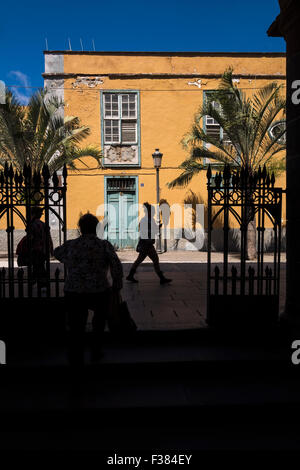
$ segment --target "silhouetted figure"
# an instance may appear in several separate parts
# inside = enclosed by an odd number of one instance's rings
[[[133,277],[138,267],[144,260],[148,256],[152,260],[154,267],[155,271],[160,279],[160,284],[165,284],[171,282],[172,280],[165,277],[160,269],[159,258],[154,245],[155,243],[155,236],[158,232],[159,228],[158,224],[154,221],[154,207],[147,203],[144,203],[145,216],[141,220],[139,226],[140,234],[140,238],[137,249],[139,252],[139,254],[135,262],[134,262],[126,279],[129,281],[136,283],[139,281]]]
[[[105,326],[111,293],[111,289],[107,276],[109,267],[113,281],[112,289],[114,295],[118,295],[122,285],[123,272],[121,263],[110,242],[98,238],[96,234],[96,228],[98,224],[98,220],[94,215],[87,213],[80,218],[79,225],[81,236],[62,245],[54,250],[54,256],[66,266],[67,272],[64,288],[69,327],[69,342],[68,349],[69,361],[71,365],[82,365],[84,361],[84,349],[85,329],[88,316],[88,309],[93,310],[94,314],[92,322],[93,329],[92,336],[92,361],[98,361],[102,355],[102,339]]]
[[[32,268],[32,282],[37,281],[38,287],[45,287],[47,275],[45,265],[47,254],[47,239],[49,244],[49,254],[53,256],[53,244],[50,233],[50,229],[40,219],[43,213],[43,208],[37,206],[31,208],[31,220],[27,228],[26,227],[27,236],[30,240],[29,246],[31,246],[31,256],[30,256]]]

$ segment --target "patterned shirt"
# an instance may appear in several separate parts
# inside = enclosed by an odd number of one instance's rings
[[[66,266],[67,270],[67,275],[64,289],[66,292],[89,293],[95,293],[102,292],[109,288],[110,286],[107,276],[109,267],[113,281],[113,286],[117,289],[122,289],[122,284],[123,272],[121,263],[111,243],[105,240],[101,240],[94,234],[83,235],[76,239],[68,241],[54,250],[54,256]]]

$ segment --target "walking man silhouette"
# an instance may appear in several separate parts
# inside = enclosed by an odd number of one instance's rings
[[[126,279],[134,283],[138,282],[134,275],[139,265],[144,261],[147,256],[151,259],[153,263],[154,269],[158,276],[161,284],[170,283],[172,280],[165,277],[160,269],[159,258],[154,245],[155,241],[155,236],[158,232],[160,227],[154,220],[154,207],[147,202],[145,202],[144,205],[145,216],[141,220],[139,226],[140,234],[140,238],[138,243],[137,250],[139,254],[135,262],[134,262]]]

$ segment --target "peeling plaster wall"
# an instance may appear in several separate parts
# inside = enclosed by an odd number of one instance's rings
[[[60,74],[64,72],[64,54],[58,54],[56,55],[45,55],[45,73]],[[64,100],[64,79],[48,78],[44,80],[44,88],[48,90],[47,97],[51,98],[51,97],[55,96],[59,99]],[[64,110],[63,108],[59,110],[59,113],[63,118],[64,114]]]
[[[97,86],[97,85],[101,85],[104,83],[104,79],[100,77],[90,77],[78,76],[74,82],[72,82],[72,87],[75,88],[83,86],[88,86],[86,87],[93,88]]]

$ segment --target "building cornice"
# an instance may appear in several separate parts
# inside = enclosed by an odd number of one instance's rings
[[[221,73],[191,73],[187,74],[149,73],[101,73],[43,73],[42,75],[44,79],[66,79],[82,77],[107,77],[110,79],[150,79],[148,78],[157,79],[176,79],[181,78],[185,79],[192,78],[221,78],[223,74]],[[242,73],[240,74],[233,74],[233,78],[248,79],[286,79],[286,74],[248,74]]]

